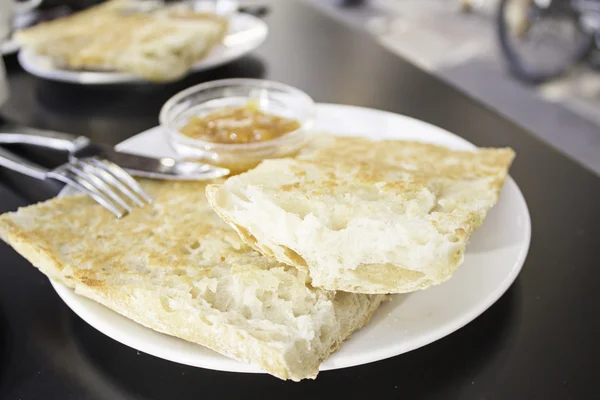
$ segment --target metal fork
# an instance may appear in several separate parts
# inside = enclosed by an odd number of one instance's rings
[[[61,181],[85,193],[113,213],[116,217],[120,218],[128,214],[136,206],[141,207],[153,201],[150,197],[135,180],[135,179],[119,166],[107,160],[96,157],[82,158],[62,165],[52,170],[46,169],[14,154],[0,147],[0,165],[40,180],[51,178]]]

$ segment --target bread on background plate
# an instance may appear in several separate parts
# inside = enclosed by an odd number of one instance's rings
[[[295,158],[266,160],[253,170],[230,178],[224,183],[206,186],[209,202],[219,215],[232,226],[247,243],[265,255],[309,273],[313,286],[331,290],[374,294],[411,292],[447,281],[462,262],[469,238],[484,220],[489,209],[496,203],[514,156],[512,149],[479,149],[475,151],[455,151],[437,145],[396,140],[374,141],[363,138],[338,137],[323,135],[313,147]]]
[[[222,40],[227,28],[226,18],[173,8],[166,8],[151,12],[135,12],[142,2],[134,0],[112,0],[66,17],[34,26],[15,33],[15,40],[23,46],[32,50],[37,54],[49,57],[57,67],[75,70],[90,70],[115,71],[135,74],[153,81],[168,81],[182,77],[197,62],[207,55],[214,46]]]
[[[49,277],[70,287],[78,294],[89,298],[151,329],[200,344],[232,358],[255,365],[282,379],[298,380],[316,377],[320,363],[357,329],[366,323],[385,297],[328,291],[311,286],[307,272],[264,257],[243,243],[235,232],[220,219],[208,205],[203,183],[143,181],[143,186],[154,200],[152,205],[137,209],[120,220],[85,195],[64,196],[0,216],[0,237]]]

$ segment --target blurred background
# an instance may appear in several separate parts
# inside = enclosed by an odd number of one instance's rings
[[[596,33],[600,28],[600,1],[596,0],[320,0],[309,0],[315,5],[361,29],[367,30],[380,42],[392,51],[434,74],[509,118],[578,160],[600,174],[600,75],[597,69],[600,60],[596,46]]]

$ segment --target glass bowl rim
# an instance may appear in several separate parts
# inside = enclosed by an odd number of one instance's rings
[[[180,140],[181,144],[196,147],[200,147],[214,151],[224,150],[235,151],[247,149],[258,150],[286,143],[296,138],[302,134],[307,130],[311,129],[315,118],[316,108],[314,100],[305,92],[295,87],[280,82],[269,80],[246,78],[233,78],[210,81],[202,83],[192,86],[177,93],[167,100],[161,108],[159,115],[159,120],[160,126],[167,130],[168,134],[181,136]],[[190,138],[180,133],[179,130],[173,127],[169,120],[169,113],[173,109],[174,105],[191,95],[205,90],[223,87],[232,86],[234,85],[246,85],[250,86],[254,85],[258,88],[270,89],[271,88],[278,89],[290,93],[295,97],[301,99],[305,104],[308,109],[308,116],[304,121],[300,121],[301,127],[280,137],[262,142],[246,143],[237,144],[219,143]]]

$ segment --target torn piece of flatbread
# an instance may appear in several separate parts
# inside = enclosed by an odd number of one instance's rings
[[[225,183],[207,186],[207,194],[211,205],[240,235],[245,241],[264,254],[309,273],[314,285],[325,289],[364,293],[404,293],[426,288],[447,281],[463,260],[465,249],[471,235],[482,223],[489,209],[496,203],[514,156],[512,149],[479,149],[475,151],[455,151],[431,144],[393,140],[376,141],[360,138],[322,136],[317,145],[295,158],[267,160],[251,171],[229,178]]]
[[[0,236],[35,266],[51,278],[135,321],[152,329],[203,345],[229,357],[255,365],[280,378],[296,380],[316,377],[321,362],[357,329],[364,325],[385,297],[332,292],[312,287],[307,273],[266,258],[245,245],[234,231],[221,220],[207,204],[204,184],[189,182],[154,182],[144,182],[144,187],[154,200],[152,205],[136,209],[126,217],[119,219],[84,195],[58,198],[0,216]]]

